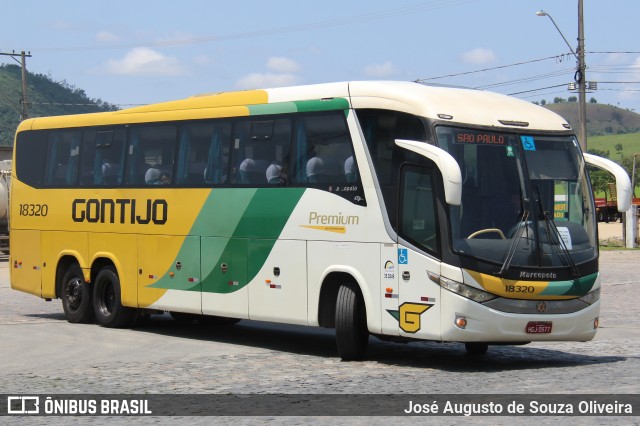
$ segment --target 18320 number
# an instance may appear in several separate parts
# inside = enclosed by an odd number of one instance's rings
[[[535,288],[533,286],[515,285],[509,285],[505,286],[505,291],[511,293],[527,293],[531,294],[535,292]]]
[[[19,216],[41,216],[43,217],[48,215],[48,204],[19,204]]]

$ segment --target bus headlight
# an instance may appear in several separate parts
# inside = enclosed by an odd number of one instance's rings
[[[582,297],[578,299],[590,305],[596,302],[600,297],[600,287],[590,292],[586,295]]]
[[[483,303],[498,297],[492,294],[453,280],[448,279],[440,276],[439,281],[441,286],[446,289],[467,298],[479,303]]]

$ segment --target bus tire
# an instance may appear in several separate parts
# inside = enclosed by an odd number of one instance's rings
[[[341,285],[338,291],[336,303],[335,323],[337,348],[340,358],[345,361],[356,360],[360,360],[364,358],[366,352],[369,336],[366,319],[366,311],[363,299],[356,285],[352,283]]]
[[[119,278],[113,266],[108,265],[102,268],[98,273],[95,280],[93,292],[93,301],[95,316],[98,323],[104,327],[115,328],[122,328],[130,326],[134,318],[135,309],[123,306],[121,302],[121,288]]]
[[[470,343],[465,343],[465,348],[468,355],[475,356],[479,356],[484,355],[487,353],[488,349],[488,344],[486,343],[474,342],[468,342]]]
[[[88,323],[93,321],[94,317],[94,312],[92,298],[91,284],[86,282],[82,271],[80,267],[77,263],[73,263],[67,269],[63,277],[60,295],[65,316],[68,322],[73,323]]]

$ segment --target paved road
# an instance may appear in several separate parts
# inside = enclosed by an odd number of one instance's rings
[[[371,337],[368,361],[356,363],[340,361],[336,356],[333,331],[244,321],[235,326],[219,328],[177,323],[164,316],[155,317],[146,327],[133,330],[118,330],[66,323],[59,300],[47,301],[9,289],[7,263],[0,263],[0,331],[2,338],[0,349],[0,393],[380,393],[640,393],[640,305],[637,300],[640,289],[640,251],[606,251],[601,253],[601,268],[603,278],[601,328],[593,341],[585,343],[537,343],[519,347],[490,347],[487,357],[476,359],[467,357],[461,344],[421,342],[406,344],[387,343]]]

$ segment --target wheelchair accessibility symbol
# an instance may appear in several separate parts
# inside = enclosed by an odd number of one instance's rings
[[[408,250],[403,248],[399,248],[401,249],[398,249],[398,264],[408,264]]]

